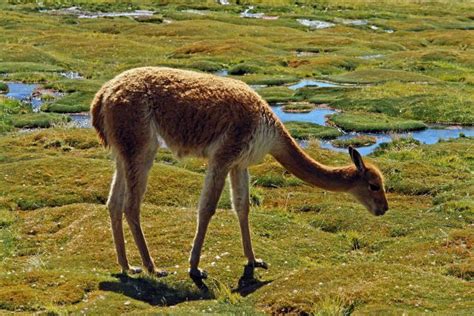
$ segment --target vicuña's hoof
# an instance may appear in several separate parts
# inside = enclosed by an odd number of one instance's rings
[[[122,273],[125,274],[138,274],[142,272],[142,268],[140,267],[134,266],[130,266],[128,269],[122,270]]]
[[[249,265],[253,266],[255,268],[261,268],[267,270],[268,270],[268,264],[261,259],[256,259],[256,261],[252,263],[249,263]]]
[[[246,265],[244,267],[244,271],[241,280],[252,280],[256,277],[254,277],[254,272],[255,268],[261,268],[267,270],[268,268],[268,264],[264,262],[264,261],[260,259],[256,259],[254,262],[250,262]]]
[[[191,270],[189,271],[189,275],[190,277],[198,288],[202,290],[208,290],[208,287],[204,284],[203,279],[207,279],[208,275],[207,272],[199,269],[195,270]]]
[[[157,277],[159,278],[168,276],[170,274],[167,271],[163,270],[155,270],[152,274]]]

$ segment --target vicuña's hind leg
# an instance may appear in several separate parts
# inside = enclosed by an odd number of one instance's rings
[[[142,270],[138,267],[131,267],[128,262],[126,254],[122,223],[123,221],[123,211],[126,185],[125,180],[125,173],[123,168],[123,164],[120,157],[116,157],[116,168],[111,187],[107,204],[111,221],[112,232],[119,265],[120,265],[124,273],[138,273]]]
[[[146,189],[148,174],[154,159],[158,145],[157,143],[149,144],[147,151],[142,155],[138,155],[134,158],[127,159],[124,163],[127,184],[126,189],[125,207],[124,208],[126,218],[141,256],[143,264],[149,272],[157,275],[158,276],[165,276],[166,272],[156,270],[153,260],[150,255],[140,222],[140,205]]]

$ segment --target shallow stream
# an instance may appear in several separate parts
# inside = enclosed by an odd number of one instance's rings
[[[356,132],[347,133],[337,138],[338,139],[348,139],[363,135],[372,136],[376,138],[376,143],[370,146],[358,147],[359,152],[364,155],[367,155],[373,152],[381,143],[390,142],[392,141],[392,137],[406,137],[411,136],[415,139],[425,144],[432,144],[436,143],[442,139],[458,138],[463,134],[466,136],[474,136],[474,127],[468,126],[459,126],[455,125],[451,126],[438,125],[434,125],[424,130],[400,133],[354,133]],[[294,121],[315,123],[315,124],[327,126],[326,121],[326,116],[337,113],[337,111],[323,108],[317,108],[308,113],[287,113],[283,111],[282,106],[275,106],[271,108],[283,122]],[[347,151],[347,149],[334,147],[330,141],[320,140],[321,147],[337,151]]]

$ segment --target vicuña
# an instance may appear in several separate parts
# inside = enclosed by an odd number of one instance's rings
[[[190,256],[190,277],[199,285],[207,274],[198,268],[201,251],[208,225],[215,211],[228,174],[230,178],[233,207],[237,213],[241,231],[243,250],[250,268],[260,267],[267,268],[267,264],[256,258],[252,246],[248,219],[249,209],[249,183],[248,166],[261,161],[268,152],[292,174],[310,184],[331,191],[350,193],[374,215],[383,215],[388,209],[381,172],[374,166],[366,163],[355,149],[349,148],[350,156],[354,164],[341,167],[329,167],[315,161],[301,149],[265,101],[242,81],[195,72],[161,67],[144,67],[126,71],[105,84],[97,93],[92,103],[92,122],[103,145],[110,148],[115,159],[116,166],[107,203],[118,260],[123,271],[132,273],[141,272],[140,268],[130,266],[126,256],[122,223],[122,213],[126,218],[146,269],[157,276],[164,276],[165,272],[157,269],[150,255],[140,223],[140,205],[146,189],[148,173],[152,166],[157,149],[164,145],[179,157],[191,155],[208,158],[208,168],[198,208],[197,228]]]

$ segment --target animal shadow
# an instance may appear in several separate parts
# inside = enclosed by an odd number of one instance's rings
[[[274,280],[261,281],[255,278],[254,274],[255,268],[247,265],[243,267],[244,269],[243,273],[239,280],[237,288],[232,289],[232,293],[239,293],[243,297],[244,297],[254,292],[265,285],[270,283]]]
[[[114,274],[113,276],[117,278],[117,281],[104,281],[99,283],[99,289],[105,291],[110,291],[122,294],[134,299],[142,301],[154,306],[172,306],[183,302],[195,300],[211,299],[214,298],[212,293],[200,291],[194,288],[187,287],[185,284],[174,284],[171,286],[168,284],[149,277],[144,277],[140,276],[136,277],[131,277],[124,274]]]

